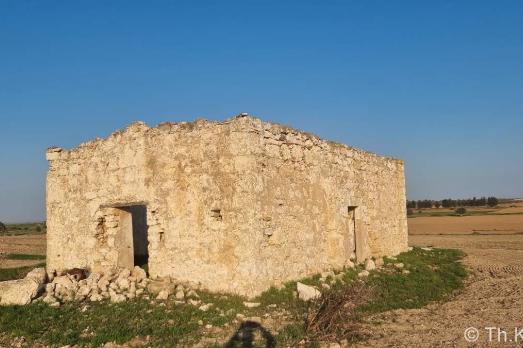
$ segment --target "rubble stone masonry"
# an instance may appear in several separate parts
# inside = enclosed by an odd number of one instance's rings
[[[181,282],[199,283],[206,289],[254,296],[271,286],[349,264],[351,258],[361,262],[367,258],[398,254],[407,249],[407,231],[404,165],[402,161],[377,155],[336,143],[322,140],[313,135],[248,116],[240,116],[221,122],[199,120],[194,122],[164,123],[152,129],[139,122],[104,139],[96,139],[71,150],[51,148],[46,152],[49,165],[47,183],[48,269],[58,271],[75,267],[96,270],[133,266],[133,253],[148,253],[148,269],[151,277],[171,277]],[[129,212],[135,206],[145,206],[145,223]],[[140,223],[144,226],[145,244],[138,246],[137,227]]]

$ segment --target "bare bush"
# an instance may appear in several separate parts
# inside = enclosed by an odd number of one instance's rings
[[[356,282],[348,286],[327,292],[314,304],[310,308],[307,318],[306,326],[308,335],[317,340],[325,341],[349,338],[353,339],[362,338],[362,333],[359,331],[361,326],[357,319],[357,308],[371,300],[374,292],[370,286],[361,282]]]

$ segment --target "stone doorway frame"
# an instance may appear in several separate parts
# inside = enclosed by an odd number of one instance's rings
[[[149,232],[149,225],[147,220],[148,210],[148,204],[145,202],[136,202],[128,203],[122,203],[101,205],[100,209],[102,213],[102,226],[101,231],[104,233],[103,240],[108,248],[112,250],[104,258],[107,264],[111,264],[119,268],[123,268],[132,269],[135,265],[144,266],[143,262],[139,262],[137,256],[137,248],[142,249],[145,253],[146,264],[147,264],[150,253],[150,245],[148,236]],[[139,215],[142,221],[137,221]],[[135,244],[139,241],[140,245]],[[140,236],[141,240],[137,241]]]

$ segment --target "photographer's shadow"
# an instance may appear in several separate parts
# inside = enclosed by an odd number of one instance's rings
[[[239,328],[227,343],[225,346],[227,348],[252,348],[253,346],[256,331],[259,331],[265,341],[265,348],[276,348],[276,342],[274,336],[270,332],[257,322],[247,321],[243,322]]]

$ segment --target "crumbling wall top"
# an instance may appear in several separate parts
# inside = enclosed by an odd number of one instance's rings
[[[138,138],[143,137],[150,133],[155,133],[159,135],[163,133],[192,132],[201,130],[205,128],[212,127],[229,125],[255,133],[265,132],[269,132],[275,135],[281,135],[282,139],[285,137],[299,137],[310,140],[314,143],[322,145],[332,150],[343,149],[351,151],[363,156],[368,156],[380,158],[403,164],[402,160],[392,157],[380,155],[364,150],[352,147],[342,143],[322,139],[315,134],[296,129],[286,125],[270,122],[265,122],[258,118],[245,113],[241,113],[223,121],[214,121],[201,118],[188,122],[163,122],[152,128],[148,126],[142,121],[138,121],[131,124],[123,130],[118,129],[109,136],[105,138],[97,138],[83,143],[76,147],[69,150],[54,146],[47,149],[46,157],[48,161],[60,159],[68,159],[70,154],[79,151],[93,149],[100,145],[105,141],[119,139],[122,137],[131,138]]]

